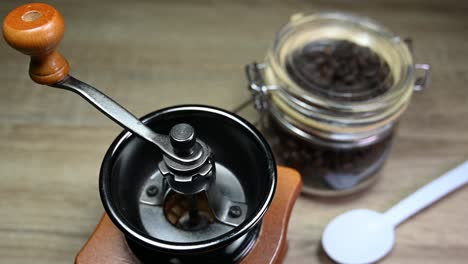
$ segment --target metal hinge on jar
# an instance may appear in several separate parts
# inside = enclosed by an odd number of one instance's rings
[[[421,77],[417,77],[415,83],[414,90],[417,91],[421,91],[428,87],[430,83],[431,77],[431,66],[428,64],[415,64],[414,66],[416,70],[422,70],[424,73],[425,74]]]
[[[417,64],[419,63],[415,64],[414,65],[415,70],[419,70],[424,72],[423,76],[419,77],[416,78],[415,84],[413,89],[418,92],[423,90],[429,86],[431,79],[431,66],[428,64]],[[411,54],[414,55],[413,51],[414,49],[413,41],[410,37],[406,37],[402,39],[398,37],[394,39],[397,42],[404,41],[407,46]]]
[[[254,63],[247,64],[245,68],[247,78],[248,82],[248,87],[252,94],[253,99],[255,108],[259,111],[266,111],[268,108],[268,99],[267,99],[269,91],[278,90],[278,86],[270,85],[265,85],[263,77],[260,71],[264,70],[269,66],[264,63],[258,64],[260,63],[252,62]]]

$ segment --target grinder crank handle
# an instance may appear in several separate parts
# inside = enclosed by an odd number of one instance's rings
[[[24,54],[30,56],[29,74],[32,80],[39,84],[60,88],[72,91],[80,95],[104,114],[120,125],[159,147],[164,153],[174,160],[183,163],[192,163],[201,157],[201,151],[197,151],[192,155],[186,157],[182,157],[176,154],[168,136],[156,133],[146,126],[141,121],[128,111],[110,98],[95,88],[70,76],[69,75],[69,65],[67,61],[56,49],[64,36],[65,28],[64,20],[60,13],[53,7],[49,5],[40,3],[31,3],[18,7],[9,13],[5,19],[3,25],[3,34],[5,39],[10,46]]]
[[[52,85],[64,80],[68,76],[69,70],[69,65],[66,59],[60,53],[55,50],[62,39],[65,31],[64,19],[58,11],[51,6],[40,3],[34,3],[21,6],[10,12],[5,19],[3,25],[3,35],[8,44],[15,49],[31,57],[29,72],[31,79],[37,83],[45,85]]]

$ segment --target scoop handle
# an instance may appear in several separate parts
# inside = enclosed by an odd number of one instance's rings
[[[468,161],[465,162],[431,182],[406,198],[390,209],[384,214],[385,218],[391,222],[395,227],[426,207],[437,201],[446,195],[468,183]]]
[[[69,70],[69,65],[67,61],[56,49],[64,35],[65,29],[64,19],[58,11],[53,7],[49,5],[41,3],[30,3],[18,7],[11,11],[6,17],[3,23],[3,34],[6,41],[10,46],[31,58],[30,62],[29,73],[32,80],[40,84],[49,85],[57,83],[63,80],[68,76]]]

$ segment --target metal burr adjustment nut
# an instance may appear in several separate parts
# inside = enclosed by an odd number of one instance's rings
[[[187,157],[200,156],[191,164],[182,164],[174,160],[170,157],[166,155],[163,156],[163,160],[159,164],[159,169],[161,173],[166,179],[171,189],[181,194],[188,195],[192,195],[208,189],[214,179],[214,162],[212,159],[211,150],[205,144],[200,141],[197,142],[196,134],[194,128],[190,125],[186,123],[179,123],[172,127],[170,133],[169,132],[170,143],[175,153],[180,157]]]
[[[208,189],[215,177],[214,173],[215,167],[210,148],[201,141],[196,138],[196,134],[194,128],[190,125],[186,123],[179,123],[171,128],[169,135],[170,140],[170,144],[177,156],[184,158],[198,156],[193,163],[182,164],[174,160],[169,156],[163,154],[163,159],[159,164],[159,170],[166,180],[171,189],[178,193],[186,195],[192,195]]]

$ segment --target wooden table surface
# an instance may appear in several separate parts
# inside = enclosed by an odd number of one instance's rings
[[[236,1],[196,0],[98,1],[69,0],[48,2],[56,6],[66,18],[67,30],[61,49],[71,64],[72,74],[101,89],[139,116],[165,106],[187,103],[199,103],[232,109],[249,97],[243,72],[243,64],[262,59],[276,32],[293,13],[326,10],[350,11],[376,19],[402,36],[411,36],[414,41],[416,62],[429,62],[433,67],[432,86],[425,91],[414,95],[410,106],[402,119],[392,154],[377,184],[362,195],[336,200],[301,197],[294,210],[289,230],[290,248],[285,263],[329,263],[319,249],[321,234],[327,222],[340,213],[353,208],[368,208],[383,211],[417,189],[468,158],[468,38],[468,3],[460,1],[407,1],[338,0],[328,1]],[[0,42],[0,263],[72,263],[75,255],[91,233],[103,212],[98,192],[98,171],[106,149],[121,129],[72,93],[33,84],[27,76],[28,59]],[[398,228],[396,248],[382,263],[468,263],[468,187],[457,192]],[[4,1],[0,6],[1,17],[22,1]],[[248,109],[241,114],[255,121],[255,111]]]

